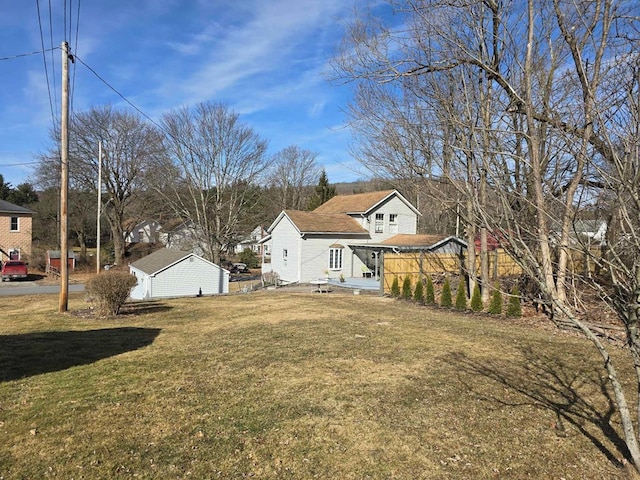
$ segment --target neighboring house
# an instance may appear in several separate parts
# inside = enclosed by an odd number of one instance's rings
[[[605,243],[608,225],[606,221],[602,220],[577,220],[574,224],[574,232],[579,240],[586,241],[591,244],[595,244],[599,245]]]
[[[608,225],[606,221],[602,220],[575,220],[570,227],[569,235],[570,241],[593,246],[599,246],[605,243]],[[553,241],[557,242],[560,240],[561,228],[560,222],[555,221],[552,225],[550,237]]]
[[[221,267],[193,253],[163,248],[132,263],[129,267],[132,274],[136,276],[138,283],[131,291],[130,298],[139,300],[146,299],[222,294],[229,293],[229,272]]]
[[[0,258],[3,262],[8,259],[17,260],[28,260],[31,254],[32,232],[32,218],[33,212],[27,208],[19,206],[0,199]]]
[[[234,249],[236,254],[242,253],[244,250],[249,249],[256,253],[260,257],[270,255],[269,245],[264,243],[262,240],[267,237],[267,233],[263,226],[259,225],[251,233],[242,239]]]
[[[160,224],[153,220],[145,220],[145,221],[138,223],[131,228],[130,232],[126,235],[125,240],[128,243],[154,243],[158,241],[158,235],[160,228]]]
[[[178,222],[169,223],[161,227],[158,233],[158,241],[163,244],[166,248],[170,249],[193,252],[197,255],[203,255],[204,253],[198,241],[196,228],[192,222],[176,221]]]
[[[368,275],[377,268],[378,254],[365,247],[376,246],[398,234],[416,235],[419,211],[396,190],[384,191],[334,197],[327,202],[311,212],[284,210],[275,220],[269,228],[271,252],[271,263],[268,268],[277,274],[283,283],[300,282],[304,283],[324,277],[360,277]]]

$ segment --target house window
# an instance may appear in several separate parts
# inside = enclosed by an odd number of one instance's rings
[[[384,214],[378,213],[375,216],[375,225],[374,223],[375,229],[375,233],[383,233],[384,231]]]
[[[18,218],[17,216],[13,216],[11,217],[10,218],[10,231],[14,231],[15,232],[19,231],[19,223]]]
[[[343,247],[337,248],[329,248],[329,270],[341,270],[343,266]]]
[[[286,263],[288,255],[288,251],[287,249],[283,249],[283,259]]]
[[[397,219],[398,215],[396,214],[390,214],[389,217],[389,233],[393,234],[397,234],[398,232],[398,226]]]

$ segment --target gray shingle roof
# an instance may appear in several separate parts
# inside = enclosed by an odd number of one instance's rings
[[[150,275],[154,274],[192,254],[188,252],[163,248],[162,248],[132,263],[131,266],[145,273]]]
[[[12,213],[24,215],[29,213],[29,215],[33,213],[32,211],[24,207],[13,204],[4,200],[0,200],[0,213]]]

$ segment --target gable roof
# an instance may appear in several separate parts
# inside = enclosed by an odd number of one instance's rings
[[[361,226],[358,221],[347,215],[342,213],[336,214],[325,214],[314,211],[310,212],[293,210],[284,210],[278,217],[269,229],[270,232],[280,220],[286,216],[301,234],[310,233],[339,233],[362,234],[368,234],[368,231]]]
[[[350,214],[366,214],[391,197],[396,196],[415,212],[419,214],[418,210],[404,197],[396,190],[380,191],[349,195],[338,195],[333,197],[326,202],[315,209],[313,212],[327,214],[335,214],[339,213]]]
[[[9,213],[27,215],[31,215],[33,212],[27,208],[13,204],[4,200],[0,200],[0,213]]]
[[[130,264],[130,266],[147,274],[152,275],[159,272],[189,256],[195,255],[195,254],[172,249],[162,248]]]

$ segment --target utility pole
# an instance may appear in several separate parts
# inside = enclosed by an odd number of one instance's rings
[[[69,168],[68,162],[69,152],[69,133],[68,129],[69,117],[69,92],[68,63],[69,57],[68,44],[66,41],[62,43],[62,86],[61,109],[61,164],[60,223],[60,280],[59,313],[65,313],[68,309],[68,289],[69,283],[68,260],[68,192]]]
[[[97,211],[97,230],[96,253],[96,266],[97,270],[96,273],[99,274],[101,269],[101,258],[100,260],[101,252],[101,214],[102,206],[101,202],[102,178],[102,143],[103,142],[99,141],[99,154],[98,177]]]

